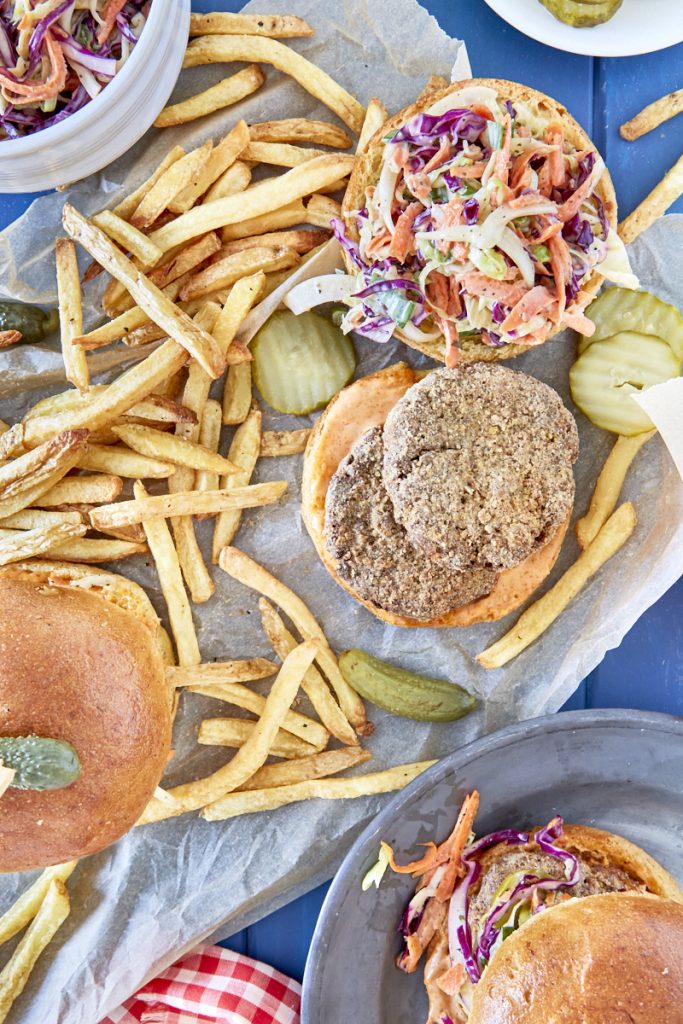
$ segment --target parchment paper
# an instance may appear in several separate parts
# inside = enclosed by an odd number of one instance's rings
[[[206,823],[192,815],[136,830],[108,851],[83,863],[70,881],[73,913],[39,962],[28,989],[13,1011],[13,1020],[29,1024],[95,1024],[144,981],[208,935],[232,933],[331,875],[360,829],[389,797],[337,802],[308,802],[223,823]],[[458,681],[481,697],[477,711],[460,723],[433,725],[413,723],[370,709],[377,730],[369,742],[372,771],[409,760],[438,757],[504,724],[558,709],[609,648],[615,647],[635,621],[683,572],[683,486],[663,445],[655,438],[641,454],[627,481],[624,495],[634,501],[640,520],[634,537],[538,642],[504,669],[485,673],[472,657],[505,631],[513,620],[461,630],[400,630],[382,625],[336,586],[317,559],[298,514],[301,457],[260,461],[256,479],[288,479],[290,496],[279,506],[246,514],[236,543],[290,585],[313,609],[336,650],[358,645],[396,663]],[[315,25],[316,37],[292,44],[335,76],[364,102],[379,94],[392,112],[413,99],[432,72],[448,75],[461,50],[413,0],[390,3],[269,0],[269,10],[301,14]],[[55,301],[52,247],[58,233],[64,194],[40,198],[27,214],[0,237],[0,293],[41,302]],[[194,610],[204,660],[272,654],[260,630],[256,595],[216,570],[217,596]],[[189,145],[225,131],[236,119],[229,111],[192,127],[150,133],[125,159],[68,191],[67,198],[85,213],[93,212],[137,184],[175,142]],[[11,421],[59,382],[61,361],[55,350],[18,348],[0,356],[0,416]],[[683,279],[664,270],[678,264],[683,246],[683,217],[671,217],[653,227],[633,248],[634,264],[643,284],[683,309]],[[196,746],[195,729],[202,716],[240,713],[213,700],[192,695],[183,698],[175,732],[176,756],[165,780],[167,786],[207,773],[225,760],[227,751]],[[269,71],[267,86],[238,110],[248,121],[298,115],[332,117],[294,84]],[[513,364],[555,386],[568,404],[567,372],[575,353],[575,339],[568,332]],[[576,467],[578,515],[585,510],[596,474],[613,440],[578,415],[582,450]],[[394,344],[380,346],[357,339],[360,375],[404,358],[419,364],[419,356]],[[139,558],[117,566],[146,586],[161,617],[167,618],[153,569]],[[176,93],[179,99],[215,80],[225,71],[213,68],[184,75]],[[5,909],[30,880],[26,876],[1,879],[0,911]],[[267,428],[301,426],[313,421],[282,417],[264,409]],[[577,546],[569,533],[553,579],[577,556]],[[95,323],[99,286],[93,290],[86,313],[88,324]],[[202,545],[208,551],[211,525],[197,526]]]

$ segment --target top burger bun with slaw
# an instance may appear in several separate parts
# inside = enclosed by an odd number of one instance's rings
[[[344,251],[349,291],[342,327],[382,343],[393,336],[414,348],[451,366],[461,361],[489,361],[510,358],[548,340],[568,326],[590,335],[591,325],[583,313],[605,280],[630,287],[638,286],[616,231],[616,199],[609,173],[586,133],[559,103],[529,87],[496,79],[471,79],[427,95],[389,119],[371,139],[352,172],[336,233]]]
[[[3,611],[0,622],[0,760],[15,773],[0,799],[3,841],[0,850],[0,873],[29,870],[88,856],[111,844],[133,826],[151,798],[165,768],[170,750],[172,710],[171,691],[164,678],[169,642],[142,588],[113,573],[78,565],[37,561],[13,564],[0,570],[0,595]]]

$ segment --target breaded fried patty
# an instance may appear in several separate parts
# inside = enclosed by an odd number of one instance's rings
[[[490,592],[496,580],[496,573],[486,570],[459,572],[414,548],[403,529],[396,523],[391,502],[382,482],[383,440],[381,426],[365,433],[340,464],[330,483],[326,496],[325,531],[327,547],[338,563],[338,574],[363,598],[388,611],[419,620],[430,620]]]
[[[395,519],[404,527],[412,544],[458,569],[487,568],[498,571],[515,566],[547,542],[572,509],[574,494],[573,464],[578,454],[578,435],[575,421],[554,390],[532,377],[499,365],[475,364],[461,368],[437,370],[409,389],[388,415],[384,430],[383,480],[393,504]]]

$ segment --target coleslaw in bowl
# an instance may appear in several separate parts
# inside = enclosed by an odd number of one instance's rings
[[[181,68],[189,31],[190,0],[115,0],[113,8],[108,0],[73,0],[69,6],[55,0],[44,0],[39,4],[23,0],[4,0],[0,71],[0,85],[4,99],[0,121],[6,137],[0,141],[0,192],[38,191],[64,185],[100,170],[128,150],[149,128],[171,94]],[[33,14],[43,15],[39,20],[12,20],[22,5],[30,6]],[[64,88],[43,100],[39,97],[50,90],[60,82],[64,70]],[[15,61],[14,70],[6,68],[9,60]],[[11,19],[15,30],[6,28]],[[115,18],[107,20],[107,10]]]

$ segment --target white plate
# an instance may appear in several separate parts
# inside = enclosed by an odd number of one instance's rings
[[[643,54],[663,49],[683,41],[683,0],[625,0],[616,15],[607,23],[591,28],[572,28],[560,22],[537,0],[486,0],[487,4],[508,23],[531,38],[562,50],[583,55],[611,57]]]

